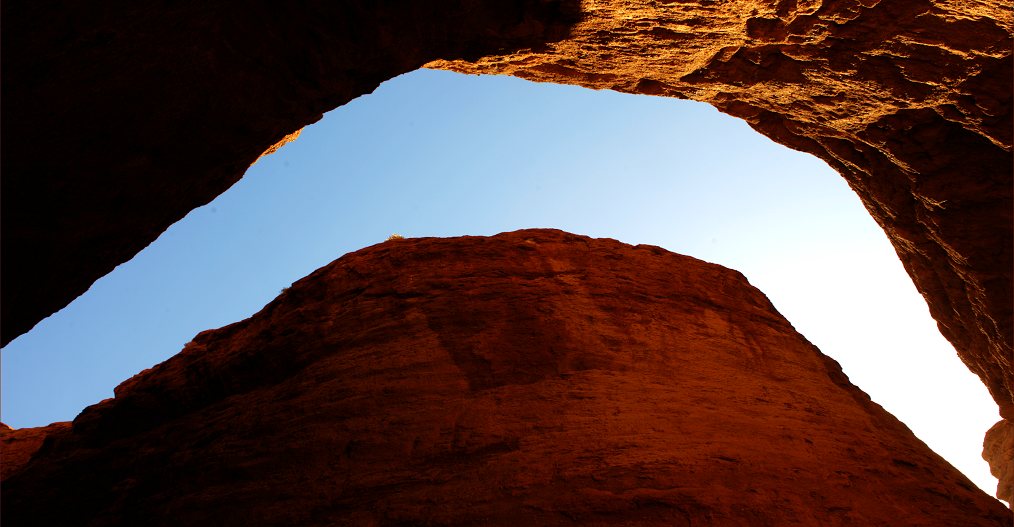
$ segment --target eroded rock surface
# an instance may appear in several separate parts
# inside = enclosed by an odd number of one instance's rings
[[[473,62],[439,61],[429,66],[469,73],[508,74],[532,80],[702,101],[748,122],[756,130],[781,144],[816,155],[841,173],[888,236],[942,331],[967,366],[986,384],[1006,421],[998,425],[1010,430],[1014,416],[1014,283],[1014,175],[1012,103],[1014,7],[1008,2],[948,0],[785,0],[683,1],[584,1],[584,19],[572,29],[571,36],[538,52],[503,54]],[[992,465],[1004,471],[1000,479],[1012,479],[1010,450],[993,450]]]
[[[59,422],[43,427],[14,429],[4,423],[0,423],[0,481],[5,480],[10,476],[24,468],[32,457],[42,445],[46,437],[52,434],[70,430],[70,422]]]
[[[1014,371],[1011,270],[1014,266],[1014,159],[1012,155],[1012,37],[1014,10],[1009,2],[840,0],[836,1],[757,0],[664,2],[590,0],[583,3],[585,17],[567,38],[540,52],[494,55],[473,63],[441,61],[429,66],[470,73],[507,74],[533,80],[703,101],[744,120],[761,133],[782,144],[818,156],[842,174],[889,237],[941,329],[970,369],[982,378],[1007,418],[1014,418]]]
[[[996,495],[1010,504],[1014,504],[1014,427],[1009,420],[1002,420],[987,431],[984,444],[983,458],[989,462],[992,474],[998,478],[998,483]]]
[[[80,294],[95,280],[135,254],[193,207],[206,203],[233,184],[260,153],[329,110],[375,88],[382,81],[425,64],[472,73],[504,73],[535,80],[707,101],[782,144],[817,155],[841,172],[888,235],[946,337],[989,389],[1006,419],[1014,418],[1012,330],[1012,216],[1012,35],[1014,11],[1009,2],[949,0],[676,0],[491,1],[288,3],[214,1],[69,3],[48,1],[3,2],[3,204],[2,340],[5,344]]]
[[[1010,526],[1011,511],[980,491],[847,380],[836,363],[810,344],[737,272],[649,246],[633,246],[548,230],[527,230],[497,236],[389,241],[345,256],[296,283],[252,318],[196,337],[179,355],[121,384],[114,398],[84,410],[69,433],[53,437],[29,464],[2,483],[5,525],[615,525],[971,525]]]

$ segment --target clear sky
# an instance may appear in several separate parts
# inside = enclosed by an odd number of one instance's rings
[[[506,77],[477,77],[423,70],[392,79],[376,91],[330,113],[279,152],[259,160],[231,190],[174,225],[142,253],[97,282],[85,295],[2,350],[2,421],[17,428],[73,419],[83,407],[109,397],[117,383],[174,355],[198,332],[250,317],[289,284],[346,253],[386,240],[393,232],[407,237],[485,235],[531,227],[551,227],[585,235],[656,245],[742,271],[804,336],[841,364],[849,378],[991,495],[997,484],[980,456],[983,434],[999,417],[994,402],[943,338],[885,236],[841,178],[820,160],[773,143],[741,122],[700,103],[534,83]]]

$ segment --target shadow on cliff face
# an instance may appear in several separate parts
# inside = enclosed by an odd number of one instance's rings
[[[3,244],[2,341],[4,345],[83,293],[96,280],[155,240],[168,226],[232,186],[259,155],[288,134],[320,119],[322,114],[376,88],[382,82],[439,58],[471,59],[524,47],[537,49],[566,35],[580,13],[578,0],[378,2],[363,0],[310,5],[222,0],[218,2],[149,3],[115,2],[86,7],[46,2],[3,3]]]

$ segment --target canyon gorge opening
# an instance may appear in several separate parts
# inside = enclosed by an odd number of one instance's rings
[[[907,2],[785,2],[769,3],[566,3],[540,2],[375,6],[371,3],[327,7],[270,9],[259,5],[158,6],[138,4],[77,12],[37,4],[4,6],[4,243],[3,336],[5,343],[85,290],[90,283],[144,247],[171,223],[234,183],[257,156],[281,137],[391,77],[427,63],[460,71],[513,74],[524,78],[702,100],[743,119],[775,141],[817,155],[841,173],[888,236],[944,334],[989,389],[1004,418],[1011,416],[1011,7],[993,3]],[[1004,419],[989,434],[991,460],[1009,489],[1011,424]]]
[[[293,281],[342,254],[376,243],[392,232],[415,236],[489,235],[528,227],[551,226],[582,234],[656,245],[742,271],[808,339],[840,363],[851,379],[988,492],[996,485],[978,454],[982,435],[996,419],[976,380],[961,370],[950,346],[940,338],[886,240],[841,179],[821,161],[770,142],[740,122],[699,103],[527,82],[507,77],[465,76],[424,69],[398,78],[332,112],[275,155],[261,158],[231,190],[188,216],[68,308],[4,350],[5,423],[34,427],[72,419],[85,406],[111,396],[114,386],[138,372],[170,358],[198,332],[248,318]]]

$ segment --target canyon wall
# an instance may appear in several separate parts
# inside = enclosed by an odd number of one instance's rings
[[[67,422],[59,422],[43,427],[14,429],[0,422],[0,464],[0,481],[6,480],[10,476],[20,471],[41,447],[46,438],[68,428],[71,424]]]
[[[984,382],[1007,417],[1014,418],[1014,372],[1011,271],[1014,267],[1014,159],[1012,155],[1012,37],[1014,10],[1008,2],[846,0],[842,1],[608,1],[584,1],[584,17],[567,38],[540,51],[491,56],[475,62],[439,61],[429,66],[470,73],[508,74],[536,81],[583,85],[590,88],[704,101],[749,123],[753,128],[777,142],[817,156],[841,173],[886,233],[942,330],[964,361]]]
[[[56,427],[33,459],[2,481],[4,525],[660,525],[729,526],[835,525],[1010,526],[1011,511],[979,490],[846,379],[837,364],[806,341],[740,273],[651,246],[633,246],[548,230],[527,230],[490,237],[394,240],[347,255],[297,282],[250,319],[198,335],[179,355],[119,385],[114,398],[88,408],[69,426]]]
[[[375,88],[382,81],[425,64],[464,72],[509,74],[535,80],[705,101],[744,120],[771,139],[822,158],[843,175],[887,234],[946,337],[991,392],[1005,418],[1014,418],[1012,331],[1012,113],[1012,34],[1014,11],[1009,2],[948,0],[736,0],[432,1],[350,2],[315,4],[217,0],[164,3],[119,0],[92,5],[42,0],[3,2],[2,290],[2,339],[5,344],[86,290],[92,282],[138,252],[172,223],[231,186],[263,151],[329,110]],[[990,459],[1002,473],[1009,459]]]

